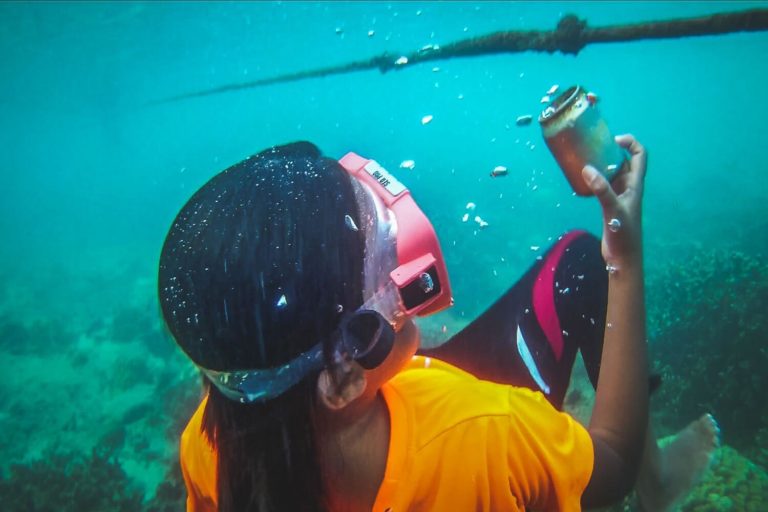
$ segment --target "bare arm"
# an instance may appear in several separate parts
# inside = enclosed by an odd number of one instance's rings
[[[594,446],[595,458],[593,474],[582,498],[582,504],[586,507],[601,506],[620,499],[632,488],[640,463],[648,414],[648,380],[643,272],[641,212],[644,180],[646,168],[646,151],[630,134],[616,138],[632,155],[628,171],[616,178],[612,184],[591,168],[584,168],[583,177],[598,198],[603,210],[604,224],[602,252],[609,268],[609,284],[604,345],[594,407],[589,427]],[[615,218],[621,226],[612,230],[609,225]]]

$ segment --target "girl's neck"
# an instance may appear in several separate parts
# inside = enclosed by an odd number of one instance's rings
[[[317,412],[316,425],[320,463],[329,509],[341,511],[371,510],[385,473],[390,435],[390,421],[388,409],[382,394],[378,392],[375,396],[367,400],[362,397],[346,410],[335,412],[326,410]]]

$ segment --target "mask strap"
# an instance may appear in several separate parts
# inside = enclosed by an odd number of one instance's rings
[[[304,379],[308,374],[321,370],[326,366],[323,355],[323,344],[320,342],[283,365],[264,369],[252,369],[228,371],[218,371],[199,367],[205,376],[229,399],[242,403],[263,402],[281,395]],[[372,369],[381,364],[391,350],[394,342],[395,330],[387,318],[379,312],[368,307],[367,303],[343,320],[334,335],[334,357],[340,357],[346,354],[358,361],[360,365],[367,369]],[[375,327],[372,332],[366,333],[365,330]],[[365,339],[365,334],[369,334],[369,339]]]

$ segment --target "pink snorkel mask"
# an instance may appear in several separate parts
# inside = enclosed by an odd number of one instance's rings
[[[394,341],[394,334],[413,316],[425,316],[445,309],[453,303],[446,267],[434,228],[403,185],[376,162],[350,152],[338,162],[352,176],[361,227],[356,225],[350,214],[345,217],[347,229],[362,230],[365,236],[363,303],[358,310],[343,317],[336,335],[335,358],[350,357],[367,369],[375,368],[386,358]],[[323,343],[319,343],[282,366],[263,369],[218,371],[200,368],[210,381],[228,398],[242,403],[261,402],[281,395],[309,374],[324,368]]]
[[[339,164],[354,178],[353,182],[366,241],[365,247],[364,290],[365,303],[360,309],[372,309],[383,315],[398,332],[404,321],[413,316],[425,316],[443,310],[453,303],[447,271],[438,240],[432,225],[413,199],[407,188],[376,162],[350,152],[340,159]]]

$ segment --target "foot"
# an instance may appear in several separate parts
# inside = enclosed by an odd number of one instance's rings
[[[637,496],[642,510],[650,512],[669,512],[686,497],[712,463],[715,451],[719,444],[719,428],[714,418],[708,413],[691,423],[679,432],[660,441],[658,457],[651,461],[644,460],[642,469],[636,485]]]

